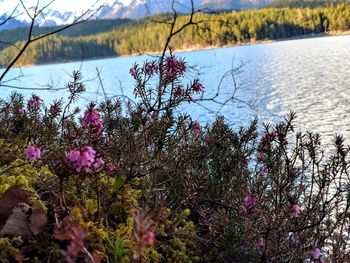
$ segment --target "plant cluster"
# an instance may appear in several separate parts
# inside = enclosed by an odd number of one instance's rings
[[[141,65],[135,65],[129,70],[135,81],[136,103],[107,99],[99,104],[92,103],[83,111],[73,105],[84,91],[80,73],[74,71],[71,82],[66,85],[70,93],[68,102],[56,101],[46,107],[39,96],[34,95],[27,101],[19,94],[15,93],[0,103],[0,261],[5,262],[254,262],[345,262],[350,259],[349,232],[350,223],[349,210],[350,205],[349,152],[341,137],[336,137],[334,153],[325,155],[321,147],[319,135],[295,133],[293,127],[294,114],[290,114],[284,122],[258,130],[256,121],[234,133],[221,116],[213,123],[203,127],[188,115],[174,112],[183,103],[194,103],[205,89],[198,79],[185,85],[186,63],[171,53],[157,61],[148,61]]]

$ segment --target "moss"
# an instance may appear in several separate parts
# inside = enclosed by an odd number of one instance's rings
[[[23,240],[19,237],[11,238],[13,239],[2,237],[0,237],[0,257],[1,262],[18,262],[22,261],[23,257],[21,253],[19,247],[23,244]]]
[[[0,196],[13,186],[17,186],[26,190],[31,194],[31,202],[33,207],[39,208],[46,212],[47,212],[46,206],[41,199],[40,195],[35,189],[36,184],[38,184],[38,174],[45,180],[55,177],[49,170],[46,166],[36,165],[32,163],[26,164],[22,159],[17,159],[8,166],[4,168],[19,166],[13,169],[11,169],[7,172],[1,175],[0,176]]]
[[[0,175],[0,195],[3,195],[10,187],[14,186],[18,186],[25,189],[30,189],[30,184],[28,180],[28,178],[23,175],[13,176],[6,174],[2,174],[4,175]]]
[[[89,199],[88,198],[85,202],[87,211],[89,214],[93,215],[97,212],[98,208],[98,204],[97,200]]]

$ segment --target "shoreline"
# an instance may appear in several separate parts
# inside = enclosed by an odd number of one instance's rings
[[[195,46],[187,48],[179,49],[175,49],[175,53],[184,52],[192,52],[197,51],[214,49],[221,48],[228,48],[233,47],[246,46],[266,44],[270,44],[280,42],[297,40],[306,39],[316,38],[329,37],[343,36],[350,35],[350,29],[345,31],[334,31],[323,33],[314,33],[310,34],[278,39],[271,39],[261,40],[224,45],[214,45],[202,47],[198,46]],[[59,61],[45,62],[47,63],[31,64],[14,66],[14,68],[21,68],[37,66],[42,66],[56,64],[64,64],[69,63],[90,61],[97,60],[117,58],[137,57],[147,55],[157,55],[161,54],[161,50],[157,52],[147,52],[128,54],[130,55],[110,56],[98,57],[83,59],[75,60]],[[0,68],[0,70],[6,68]]]
[[[176,52],[189,52],[196,51],[213,49],[220,48],[228,48],[233,47],[248,46],[255,45],[270,44],[280,42],[307,39],[317,38],[330,37],[343,36],[350,35],[350,30],[345,30],[347,31],[335,31],[324,33],[315,33],[304,35],[291,37],[287,38],[273,39],[260,40],[247,42],[243,42],[235,44],[223,45],[215,45],[199,48],[198,48],[176,49]],[[137,54],[118,56],[121,57],[128,57],[133,56],[150,55],[159,54],[159,52],[150,53],[152,52],[148,53],[144,53],[139,55]]]

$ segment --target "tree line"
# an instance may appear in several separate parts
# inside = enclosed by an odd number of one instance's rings
[[[129,23],[133,20],[124,18],[122,19],[113,19],[95,20],[85,21],[84,23],[80,23],[56,34],[59,36],[72,37],[78,37],[85,36],[98,33],[107,32]],[[0,26],[0,50],[4,49],[11,46],[11,43],[15,43],[19,41],[23,41],[27,40],[29,32],[29,27],[20,27],[15,29],[5,30],[1,30]],[[58,26],[44,27],[34,26],[33,28],[32,37],[37,37],[52,31],[59,29],[64,26]]]
[[[210,46],[220,46],[254,42],[259,41],[280,39],[320,33],[350,30],[350,4],[343,3],[314,7],[289,7],[279,8],[271,7],[253,10],[235,11],[217,14],[209,14],[199,13],[194,16],[194,25],[185,29],[172,40],[171,45],[179,49],[200,48]],[[167,23],[171,19],[169,14],[154,16],[138,21],[123,23],[111,30],[105,32],[78,34],[78,29],[74,34],[59,35],[43,39],[31,45],[19,61],[18,65],[34,64],[50,62],[95,58],[99,57],[138,54],[161,51],[166,41],[170,29]],[[0,65],[7,65],[17,51],[15,47],[7,47],[0,52]],[[187,15],[180,15],[177,21],[178,28],[189,20]],[[91,26],[102,22],[100,21],[90,21]],[[19,41],[15,44],[19,46],[24,43]],[[0,34],[0,39],[5,36]]]

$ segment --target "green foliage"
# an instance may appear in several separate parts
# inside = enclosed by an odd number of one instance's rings
[[[164,221],[160,221],[159,232],[159,240],[168,240],[167,245],[163,247],[159,254],[162,255],[160,262],[198,262],[199,258],[196,252],[196,234],[193,222],[187,222],[190,215],[189,209],[186,209],[172,218],[170,216],[170,210],[166,209],[163,213],[169,212],[169,214],[164,216]]]
[[[112,263],[119,263],[128,262],[131,254],[129,249],[125,246],[124,241],[118,238],[115,239],[109,242],[108,247],[108,255],[110,255],[108,258],[109,262]]]
[[[339,0],[278,0],[280,1],[276,1],[269,5],[269,7],[277,7],[275,8],[289,7],[293,8],[308,7],[312,8],[319,7],[327,7],[339,4],[346,2],[348,2],[347,0],[343,1]]]
[[[114,20],[104,19],[102,20],[97,20],[85,21],[84,23],[80,23],[56,34],[56,35],[64,37],[78,37],[90,35],[100,33],[106,32],[117,28],[127,24],[132,21],[128,19],[116,19]],[[19,28],[8,30],[0,30],[0,40],[4,42],[4,43],[0,42],[0,50],[1,50],[9,46],[5,43],[15,43],[19,41],[24,41],[28,39],[29,28],[25,27],[23,28]],[[41,27],[35,26],[33,29],[32,38],[38,37],[53,31],[58,30],[63,26],[47,27]]]
[[[0,237],[0,254],[1,262],[8,263],[15,261],[19,261],[18,262],[22,261],[22,257],[19,249],[18,248],[23,242],[20,238],[16,237],[12,239],[8,238]]]

